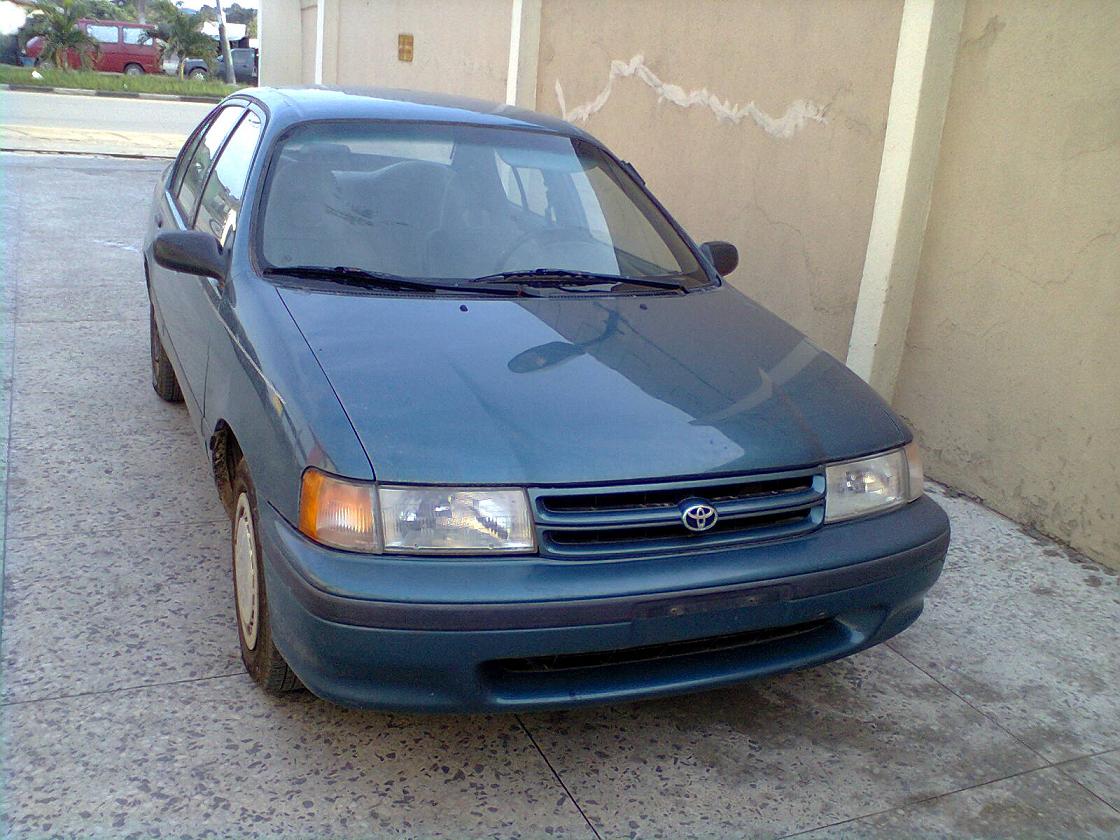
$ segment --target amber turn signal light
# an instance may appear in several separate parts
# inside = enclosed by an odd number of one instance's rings
[[[300,497],[299,530],[310,539],[325,545],[346,550],[369,553],[381,551],[374,512],[374,487],[371,483],[357,482],[337,478],[314,468],[307,468],[303,474]]]

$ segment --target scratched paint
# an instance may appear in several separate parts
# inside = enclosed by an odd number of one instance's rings
[[[747,119],[773,138],[789,139],[810,123],[827,124],[826,107],[803,99],[792,101],[781,116],[773,116],[760,109],[753,100],[742,105],[725,100],[703,88],[686,91],[678,85],[665,82],[645,63],[643,55],[637,54],[628,61],[612,60],[606,84],[595,98],[581,105],[568,109],[560,79],[555,82],[555,91],[563,118],[572,122],[585,122],[604,107],[610,98],[616,82],[624,78],[634,78],[642,82],[656,93],[659,101],[667,101],[682,108],[707,107],[719,121],[739,125]]]

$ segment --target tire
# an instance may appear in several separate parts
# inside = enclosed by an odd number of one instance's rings
[[[172,403],[178,403],[183,401],[183,395],[175,374],[174,370],[163,346],[159,334],[154,313],[154,306],[150,304],[150,337],[152,386],[159,397],[165,401]]]
[[[279,695],[301,688],[301,683],[272,641],[271,622],[258,532],[258,511],[255,491],[246,462],[242,456],[234,470],[233,485],[234,510],[231,520],[231,553],[235,609],[242,660],[249,675],[268,694]]]
[[[49,59],[40,59],[35,62],[35,67],[40,69],[49,70],[54,69],[54,63]]]
[[[124,70],[124,74],[130,76],[137,76],[144,75],[144,70],[142,66],[134,63],[130,63],[125,66]]]
[[[193,80],[200,81],[206,80],[208,76],[207,71],[200,69],[194,69],[189,74],[189,78]]]

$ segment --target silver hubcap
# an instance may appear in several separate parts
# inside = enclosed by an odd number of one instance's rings
[[[249,500],[246,494],[242,493],[238,500],[236,511],[234,529],[234,571],[236,603],[241,632],[247,648],[255,649],[259,625],[259,599],[257,575],[256,550]]]

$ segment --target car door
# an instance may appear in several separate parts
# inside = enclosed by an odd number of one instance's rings
[[[86,29],[88,35],[92,37],[97,44],[98,51],[94,59],[94,69],[104,72],[122,72],[123,66],[120,45],[120,27],[115,24],[100,22],[89,22]]]
[[[231,51],[236,82],[248,82],[252,76],[252,69],[251,62],[252,50],[243,48],[238,48]]]
[[[226,250],[231,248],[238,233],[238,224],[248,175],[259,146],[263,127],[263,114],[251,106],[226,143],[206,185],[194,228],[215,235]],[[239,355],[235,347],[242,332],[236,316],[236,275],[232,275],[225,284],[217,289],[217,315],[211,321],[210,351],[206,381],[206,409],[208,413],[203,428],[210,428],[217,418],[208,415],[221,409],[223,397],[228,401],[233,371],[228,362]]]
[[[209,323],[213,318],[213,301],[217,295],[216,281],[197,275],[189,275],[163,268],[153,260],[148,260],[152,298],[157,309],[167,349],[175,366],[182,391],[193,416],[200,420],[202,416],[209,331]],[[230,104],[216,111],[197,133],[175,169],[156,211],[155,224],[163,231],[192,230],[209,176],[231,131],[245,113],[244,105]]]
[[[122,27],[121,60],[122,67],[131,64],[137,64],[149,73],[158,72],[158,50],[154,37],[155,33],[150,27],[126,25]]]

